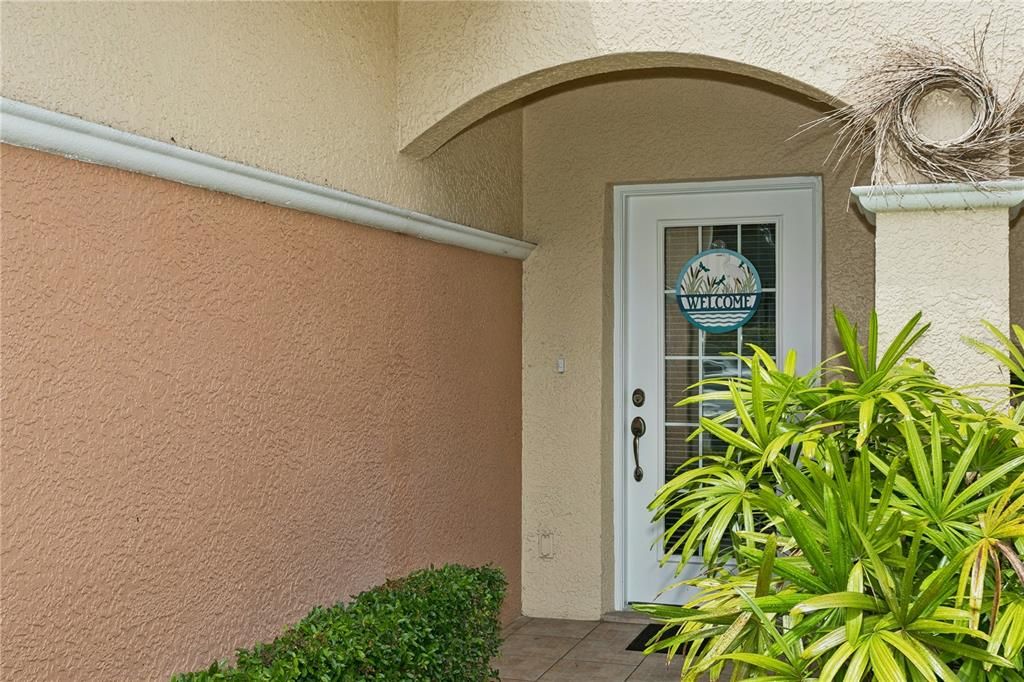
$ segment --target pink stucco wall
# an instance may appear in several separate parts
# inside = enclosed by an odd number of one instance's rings
[[[317,603],[328,603],[431,562],[497,563],[512,583],[505,617],[519,611],[521,267],[519,263],[5,145],[2,160],[0,436],[1,678],[15,680],[156,680],[230,654],[233,648],[271,637]]]

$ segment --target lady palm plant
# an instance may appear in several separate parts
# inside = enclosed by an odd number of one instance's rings
[[[844,353],[809,373],[798,375],[792,354],[779,367],[762,348],[745,357],[749,378],[718,379],[696,386],[703,392],[680,403],[729,400],[732,410],[713,419],[702,419],[698,433],[710,433],[726,445],[724,451],[703,459],[703,467],[683,470],[661,489],[649,508],[666,527],[660,541],[682,568],[694,556],[704,561],[704,576],[684,582],[699,590],[686,606],[637,606],[665,624],[659,639],[647,650],[684,658],[682,680],[721,679],[852,681],[985,680],[1024,682],[1024,406],[988,405],[939,381],[926,363],[908,358],[908,351],[927,328],[916,315],[884,350],[879,348],[877,322],[873,316],[863,346],[856,328],[838,311],[834,317]],[[1024,371],[1024,358],[1005,335],[997,337],[1003,347],[982,347],[1014,371]]]

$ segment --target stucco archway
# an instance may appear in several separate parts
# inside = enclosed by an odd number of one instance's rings
[[[691,69],[752,78],[831,105],[841,104],[838,98],[814,86],[784,74],[749,64],[698,53],[648,52],[632,52],[607,55],[566,63],[520,76],[472,98],[441,118],[411,141],[402,151],[416,158],[427,157],[465,129],[502,108],[542,91],[567,83],[601,75],[661,69]]]
[[[398,77],[399,147],[410,156],[424,158],[467,127],[511,102],[550,86],[598,73],[658,67],[695,67],[751,76],[829,102],[842,97],[844,84],[871,62],[880,45],[913,35],[918,41],[943,45],[969,44],[992,16],[1011,16],[1015,2],[982,3],[965,7],[962,3],[941,1],[876,3],[780,3],[734,2],[724,4],[639,2],[575,3],[401,3],[398,15]],[[1012,49],[1006,52],[999,77],[1009,85],[1022,64],[1020,50]]]

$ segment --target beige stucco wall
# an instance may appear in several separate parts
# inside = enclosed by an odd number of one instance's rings
[[[881,343],[887,344],[906,320],[908,303],[917,307],[932,326],[913,349],[915,354],[927,360],[944,380],[955,385],[971,385],[979,383],[1006,383],[1009,375],[1003,366],[964,343],[964,335],[991,340],[980,323],[984,320],[1003,330],[1009,329],[1009,237],[1007,208],[995,209],[879,212],[876,221],[876,305],[879,318]],[[977,389],[996,398],[1005,397],[1005,391]]]
[[[650,80],[569,91],[528,105],[526,131],[517,108],[484,118],[501,106],[553,84],[597,72],[688,63],[755,75],[819,96],[841,93],[841,84],[886,36],[916,36],[942,44],[968,35],[989,16],[1005,62],[999,73],[1020,71],[1024,44],[1014,2],[556,3],[0,3],[1,94],[83,118],[490,230],[542,242],[527,265],[524,367],[527,509],[524,537],[531,609],[551,615],[593,615],[609,604],[611,579],[610,490],[610,237],[606,183],[820,172],[829,140],[786,137],[817,111],[788,97],[727,83]],[[826,299],[862,316],[871,304],[871,234],[859,217],[845,211],[849,178],[826,173]],[[1011,305],[1019,322],[1024,318],[1024,228],[1011,233]],[[535,558],[537,531],[554,531],[556,558],[543,563]],[[483,118],[421,162],[397,154],[401,146],[423,155]],[[563,352],[570,362],[567,375],[555,378],[552,360]]]
[[[121,129],[506,235],[517,236],[520,229],[520,114],[515,110],[475,126],[429,159],[420,162],[399,154],[397,71],[397,7],[395,3],[103,2],[5,2],[0,4],[2,95]]]
[[[1024,211],[1011,225],[1009,237],[1010,309],[1010,318],[1011,322],[1024,326]]]
[[[689,77],[638,78],[591,84],[555,94],[525,106],[524,115],[524,237],[539,244],[524,266],[523,603],[527,615],[592,618],[611,608],[613,567],[611,402],[612,246],[609,187],[613,183],[732,178],[759,175],[824,175],[824,310],[837,306],[863,320],[873,304],[873,233],[865,221],[846,204],[853,179],[850,169],[836,175],[821,164],[833,141],[825,134],[788,139],[801,125],[819,113],[803,100],[744,81],[722,81],[704,73]],[[554,534],[554,558],[539,559],[538,544],[542,531]],[[567,372],[560,376],[554,369],[557,356],[566,356]]]
[[[984,2],[917,0],[874,2],[862,0],[774,2],[744,1],[716,2],[618,2],[402,3],[399,15],[401,144],[414,154],[428,154],[463,127],[507,103],[551,85],[595,73],[657,65],[708,67],[756,76],[801,92],[842,97],[845,82],[869,64],[881,41],[913,38],[929,45],[947,45],[955,41],[971,42],[974,32],[989,24],[990,64],[1008,88],[1024,67],[1024,30],[1021,26],[1019,0]]]
[[[317,603],[333,603],[371,585],[435,562],[496,563],[511,581],[505,617],[519,614],[521,263],[4,145],[0,257],[2,456],[0,463],[0,614],[0,680],[157,681],[275,635]]]

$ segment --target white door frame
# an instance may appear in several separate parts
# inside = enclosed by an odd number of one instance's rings
[[[627,402],[625,394],[625,363],[626,343],[624,286],[626,274],[625,234],[627,201],[632,196],[778,190],[787,189],[811,189],[813,196],[814,280],[816,284],[813,310],[815,335],[813,346],[820,355],[822,339],[822,181],[820,176],[799,176],[733,180],[621,185],[613,186],[614,275],[613,282],[613,508],[614,568],[614,608],[618,610],[626,609],[626,499],[625,426],[627,414]]]

